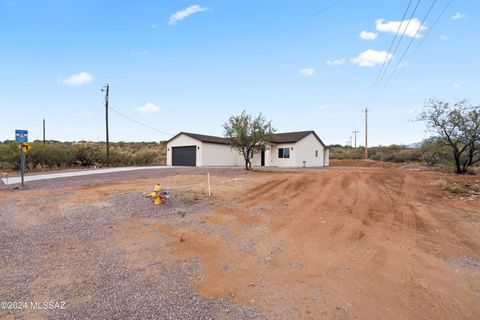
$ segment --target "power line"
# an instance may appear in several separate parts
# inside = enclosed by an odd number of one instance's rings
[[[110,107],[109,108],[109,109],[121,116],[142,126],[149,129],[154,131],[163,135],[172,136],[173,136],[173,134],[159,130],[155,128],[145,124],[139,121],[124,114]]]
[[[437,1],[438,0],[434,0],[432,4],[423,19],[420,25],[415,34],[412,38],[404,52],[398,62],[396,66],[393,70],[388,79],[385,83],[383,90],[387,87],[394,75],[396,70],[397,70],[406,54],[411,46],[417,35],[420,30],[424,24],[434,6]]]
[[[378,85],[381,83],[384,77],[388,71],[388,69],[402,41],[415,14],[421,1],[422,0],[418,0],[416,5],[412,13],[411,14],[406,26],[402,33],[402,34],[392,54],[391,59],[389,59],[386,67],[384,71],[379,80]],[[404,24],[402,20],[401,25]],[[414,38],[415,37],[411,38],[414,39]],[[387,58],[388,60],[388,55]]]
[[[370,95],[372,94],[383,71],[394,44],[397,38],[402,25],[405,18],[411,5],[413,0],[409,0],[408,6],[407,7],[403,15],[400,23],[395,34],[394,38],[389,47],[387,55],[385,57],[384,61],[380,70],[375,80],[371,90]]]
[[[302,21],[306,21],[318,15],[336,7],[341,4],[347,1],[348,0],[343,0],[341,1],[337,1],[337,2],[332,4],[332,5],[326,7],[316,12],[302,20]]]
[[[445,6],[425,35],[416,47],[415,49],[408,59],[409,61],[413,59],[414,56],[420,48],[425,41],[425,40],[430,34],[435,27],[437,25],[441,18],[445,13],[450,6],[453,1],[454,0],[450,0]],[[398,69],[397,72],[399,72]]]
[[[410,61],[422,45],[431,32],[435,27],[438,23],[439,21],[446,11],[450,6],[453,1],[454,0],[450,0],[446,5],[434,22],[428,31],[417,46],[412,54],[409,58]]]

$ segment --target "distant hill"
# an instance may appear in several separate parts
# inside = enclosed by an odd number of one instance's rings
[[[422,147],[425,142],[426,141],[422,141],[418,142],[406,145],[407,148],[418,148]]]

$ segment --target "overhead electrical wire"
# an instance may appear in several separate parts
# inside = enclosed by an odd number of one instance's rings
[[[110,107],[108,107],[108,109],[127,119],[136,123],[144,127],[154,131],[163,135],[172,136],[174,136],[170,133],[162,131],[150,126],[143,123],[122,113]]]
[[[410,24],[416,12],[421,1],[422,0],[418,0],[416,5],[412,12],[408,21],[393,52],[390,59],[389,60],[387,55],[388,62],[379,80],[377,85],[380,85],[383,79],[388,72],[388,69],[403,39],[404,38]],[[402,20],[401,24],[401,26],[403,22]]]
[[[341,4],[347,1],[348,0],[340,0],[342,1],[337,1],[337,2],[332,4],[332,5],[326,7],[314,13],[302,20],[302,21],[306,21],[318,15],[336,7]]]
[[[421,29],[432,10],[437,1],[438,0],[433,0],[432,4],[423,19],[422,19],[421,23],[416,32],[409,43],[407,47],[404,51],[397,64],[394,69],[393,69],[382,90],[385,90],[389,83],[392,79],[395,73],[398,69],[403,59],[407,53],[413,42],[416,38],[417,35]]]
[[[410,0],[406,9],[401,19],[401,22],[398,27],[393,40],[392,41],[389,48],[381,67],[380,71],[378,73],[371,90],[370,93],[370,97],[373,92],[383,71],[387,61],[392,51],[393,45],[394,45],[397,38],[402,25],[405,18],[411,5],[413,0]]]
[[[441,12],[437,17],[432,25],[427,32],[422,38],[421,40],[415,48],[412,54],[409,56],[408,61],[412,60],[415,55],[420,48],[423,44],[428,36],[430,35],[432,31],[438,23],[447,10],[450,6],[453,1],[454,0],[450,0],[445,6]],[[399,72],[398,69],[397,72]]]
[[[412,54],[410,55],[409,60],[411,60],[425,41],[426,37],[427,38],[438,23],[441,18],[445,13],[448,8],[449,8],[453,1],[454,0],[450,0],[445,6],[439,15],[434,22],[425,35],[421,40],[414,50]]]

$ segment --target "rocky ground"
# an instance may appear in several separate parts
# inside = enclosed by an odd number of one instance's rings
[[[239,169],[176,169],[153,172],[135,172],[33,182],[21,191],[9,185],[0,191],[0,300],[14,302],[66,302],[47,310],[32,309],[30,305],[20,310],[0,309],[0,318],[5,319],[389,319],[480,319],[478,303],[480,296],[480,200],[474,196],[478,178],[417,171],[393,166],[385,167],[346,166],[314,170],[273,170],[249,172]],[[150,190],[159,182],[173,197],[167,205],[155,206],[141,194]],[[206,172],[211,174],[212,197],[208,197]]]

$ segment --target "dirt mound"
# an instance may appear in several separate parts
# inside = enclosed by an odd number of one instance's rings
[[[345,160],[330,160],[330,165],[333,166],[357,167],[365,167],[369,168],[373,167],[378,168],[398,168],[402,167],[398,164],[389,162],[380,161],[368,160],[358,160],[349,159]]]
[[[478,257],[480,252],[479,231],[463,220],[465,209],[478,218],[480,210],[479,203],[469,204],[445,199],[445,192],[437,174],[402,172],[381,169],[359,170],[345,171],[321,171],[289,175],[278,175],[249,189],[237,207],[220,208],[207,215],[209,221],[226,227],[233,235],[227,240],[197,235],[194,246],[180,245],[182,254],[198,254],[209,263],[204,269],[205,279],[199,285],[200,291],[209,296],[228,298],[243,304],[255,300],[271,318],[316,318],[322,314],[328,317],[345,317],[349,314],[364,318],[413,319],[429,310],[427,318],[456,319],[460,313],[466,318],[474,319],[480,315],[480,308],[474,307],[480,285],[474,270],[464,272],[459,282],[457,269],[448,262],[465,256]],[[252,219],[260,209],[261,214]],[[468,287],[464,281],[472,281]]]

